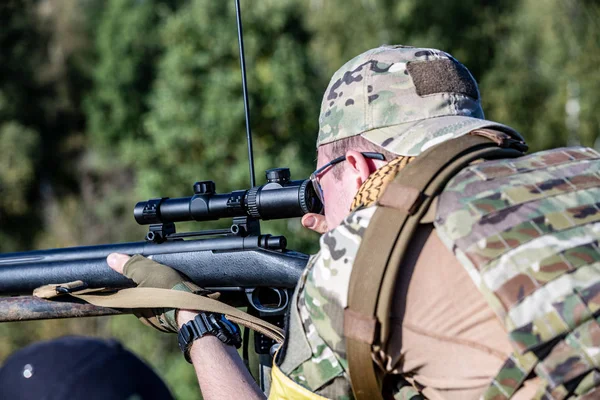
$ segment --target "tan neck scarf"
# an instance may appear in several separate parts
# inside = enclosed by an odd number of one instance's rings
[[[362,184],[354,198],[350,210],[352,211],[359,207],[366,207],[374,204],[384,191],[387,186],[405,166],[409,164],[415,157],[399,156],[380,168],[370,175],[368,179]]]

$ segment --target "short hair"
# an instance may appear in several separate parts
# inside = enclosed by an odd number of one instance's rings
[[[373,143],[359,135],[355,135],[347,138],[342,139],[326,144],[319,146],[319,151],[323,151],[326,156],[331,160],[344,155],[350,150],[354,150],[362,152],[375,152],[382,153],[388,162],[398,157],[398,155],[387,150],[380,146]],[[341,179],[343,168],[340,163],[332,167],[332,173],[337,180]]]

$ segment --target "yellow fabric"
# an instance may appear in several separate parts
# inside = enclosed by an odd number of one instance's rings
[[[274,364],[272,369],[271,378],[272,378],[269,400],[327,400],[327,398],[320,396],[297,384],[289,378]]]

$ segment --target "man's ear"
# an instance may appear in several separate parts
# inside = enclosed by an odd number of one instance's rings
[[[356,182],[356,189],[358,189],[368,178],[371,174],[373,172],[377,169],[375,165],[363,156],[360,152],[353,150],[349,150],[345,154],[349,169],[353,176],[352,180]]]

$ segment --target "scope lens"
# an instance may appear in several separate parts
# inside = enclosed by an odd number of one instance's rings
[[[321,214],[323,211],[323,205],[316,193],[315,189],[311,180],[309,179],[304,181],[301,187],[303,194],[301,197],[302,207],[306,213],[314,213]]]

